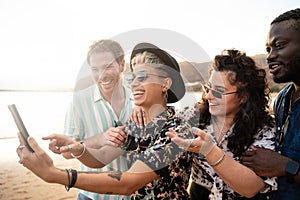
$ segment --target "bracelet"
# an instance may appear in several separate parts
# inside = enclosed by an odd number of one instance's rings
[[[72,188],[75,184],[77,180],[77,171],[72,169],[70,169],[72,176],[71,185],[70,183],[69,189]]]
[[[221,163],[224,159],[226,154],[224,153],[226,152],[222,152],[222,156],[214,163],[209,165],[212,165],[210,166],[215,167]]]
[[[82,157],[86,150],[86,146],[84,142],[82,141],[79,143],[83,145],[83,149],[81,153],[77,156],[72,153],[70,153],[72,157],[77,159],[81,157]]]
[[[70,189],[71,182],[70,181],[70,174],[68,169],[65,169],[67,173],[68,179],[68,185],[65,185],[66,192],[67,191],[71,190]]]

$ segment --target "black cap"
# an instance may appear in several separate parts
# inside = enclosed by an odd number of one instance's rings
[[[172,80],[172,84],[170,89],[168,91],[168,96],[167,103],[174,103],[178,101],[184,96],[185,92],[185,85],[180,73],[180,68],[178,63],[175,58],[173,58],[170,54],[154,45],[149,43],[138,43],[133,49],[130,59],[130,66],[132,70],[132,64],[131,62],[133,58],[134,58],[136,54],[145,52],[146,51],[154,54],[157,56],[167,65],[165,69],[162,70],[164,70],[168,73]]]

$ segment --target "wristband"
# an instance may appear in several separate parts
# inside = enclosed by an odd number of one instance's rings
[[[71,190],[70,189],[71,182],[70,178],[70,174],[68,169],[65,169],[65,170],[67,173],[68,181],[68,185],[65,185],[66,192],[67,191]]]
[[[81,153],[79,155],[75,155],[72,153],[70,153],[72,157],[77,159],[81,157],[82,157],[86,150],[86,146],[84,142],[82,141],[79,143],[83,145],[83,149]]]
[[[71,183],[69,187],[69,189],[73,187],[75,184],[77,180],[77,171],[72,169],[70,169],[72,176]]]
[[[221,156],[215,163],[211,164],[209,164],[213,167],[215,167],[221,163],[224,159],[226,154],[225,155],[225,151],[224,153],[223,151]]]

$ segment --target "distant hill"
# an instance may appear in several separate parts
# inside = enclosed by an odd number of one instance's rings
[[[181,72],[185,80],[186,84],[188,90],[197,90],[199,86],[199,83],[203,82],[208,80],[208,71],[211,65],[211,62],[200,63],[190,62],[185,61],[178,64],[180,64]],[[267,75],[267,80],[272,92],[277,92],[286,85],[286,83],[280,84],[274,82],[269,72],[268,66],[266,60],[266,54],[257,54],[259,55],[251,56],[259,67],[264,69],[266,71]]]
[[[190,91],[195,91],[199,90],[200,86],[200,83],[207,81],[209,77],[208,75],[208,71],[211,65],[211,62],[205,62],[201,63],[184,61],[179,63],[181,71],[182,76],[186,85],[187,90]],[[267,79],[272,92],[277,92],[286,84],[281,84],[275,83],[271,77],[266,60],[266,54],[257,54],[259,55],[251,56],[255,61],[258,66],[266,70],[267,75]],[[124,74],[130,73],[129,64],[126,64],[126,69]]]

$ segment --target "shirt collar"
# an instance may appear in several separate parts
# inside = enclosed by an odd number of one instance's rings
[[[97,85],[95,85],[94,90],[94,102],[101,101],[99,100],[104,100],[104,98],[100,90]],[[134,99],[131,92],[131,90],[127,87],[123,86],[125,93],[125,95],[126,99],[130,99],[132,102]],[[130,96],[129,97],[129,98],[126,97]]]
[[[104,99],[100,91],[100,90],[97,85],[95,85],[94,90],[94,102],[96,102]]]

